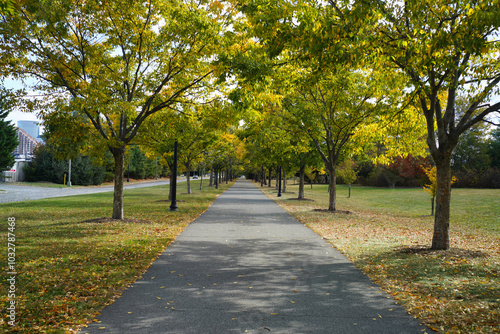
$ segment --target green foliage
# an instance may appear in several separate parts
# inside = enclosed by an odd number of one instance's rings
[[[0,94],[0,173],[10,168],[14,165],[15,161],[13,153],[18,144],[18,138],[17,133],[15,127],[11,122],[7,122],[5,119],[8,115],[12,109],[12,101],[11,103],[12,94],[8,91],[2,88],[1,87]]]
[[[491,161],[488,149],[488,142],[485,136],[486,133],[484,125],[480,127],[476,125],[467,131],[462,135],[453,152],[452,157],[452,170],[474,170],[479,173],[487,169],[491,166]]]
[[[53,183],[64,184],[65,174],[68,178],[68,172],[69,164],[67,160],[62,160],[54,156],[51,149],[44,145],[40,145],[35,149],[33,161],[29,163],[25,170],[27,181],[31,182],[42,181],[55,182]],[[72,185],[99,185],[104,181],[105,175],[105,171],[104,167],[98,166],[92,163],[92,159],[87,156],[80,155],[72,159],[71,178]]]
[[[488,154],[490,158],[492,168],[493,167],[495,167],[500,169],[500,127],[497,127],[491,134],[491,138],[488,145]]]
[[[338,175],[342,180],[344,183],[349,185],[354,183],[357,179],[357,175],[356,170],[357,166],[355,162],[351,159],[347,159],[341,163],[337,171]]]
[[[5,15],[10,14],[10,15],[14,14],[15,10],[15,4],[14,0],[0,0],[0,15]]]
[[[25,108],[38,112],[47,125],[61,125],[52,140],[66,142],[58,146],[75,148],[81,142],[83,147],[75,152],[64,152],[65,158],[94,149],[102,153],[103,148],[107,148],[112,152],[116,162],[115,173],[116,186],[113,218],[123,218],[123,164],[125,147],[133,142],[145,120],[161,110],[178,108],[180,103],[195,102],[210,98],[208,94],[212,92],[210,79],[218,69],[212,63],[221,49],[231,43],[226,34],[230,19],[231,8],[226,8],[216,1],[150,1],[146,4],[141,0],[121,1],[43,1],[27,0],[18,4],[20,15],[1,19],[0,26],[2,41],[0,45],[0,62],[3,72],[16,78],[37,77],[36,83],[31,88],[47,98],[25,101]]]

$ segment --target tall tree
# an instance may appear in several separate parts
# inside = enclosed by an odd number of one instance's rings
[[[0,173],[13,166],[15,162],[15,157],[14,159],[13,153],[18,144],[18,138],[15,126],[9,121],[5,120],[8,115],[12,109],[12,94],[8,91],[1,87],[0,92]]]
[[[210,63],[224,46],[230,8],[211,1],[175,0],[166,2],[158,0],[105,1],[99,0],[42,1],[24,0],[16,3],[20,14],[13,17],[1,16],[0,63],[5,64],[6,72],[17,78],[34,77],[37,81],[33,88],[45,97],[37,101],[29,100],[28,105],[37,107],[41,117],[49,123],[56,116],[66,115],[68,119],[80,114],[87,121],[81,123],[100,146],[105,147],[112,153],[115,161],[115,186],[112,218],[123,219],[123,184],[125,147],[132,142],[146,120],[152,115],[165,108],[173,108],[180,102],[196,98],[215,69]],[[67,131],[66,136],[77,142],[79,138]]]
[[[499,43],[497,39],[500,22],[500,6],[497,0],[449,1],[443,0],[409,1],[399,2],[380,0],[368,0],[359,2],[366,22],[372,22],[373,33],[369,34],[371,46],[383,57],[399,71],[405,74],[412,83],[412,91],[426,120],[427,132],[427,144],[437,169],[436,209],[432,249],[449,249],[449,237],[451,186],[451,170],[450,165],[453,151],[462,134],[479,122],[488,120],[487,116],[500,111],[500,102],[490,103],[491,97],[499,92],[500,72],[498,61]],[[469,102],[462,114],[457,113],[456,102],[459,95],[469,96]],[[373,14],[366,16],[361,7]]]
[[[399,93],[397,78],[383,71],[370,70],[364,71],[345,68],[339,68],[333,71],[325,72],[311,80],[299,75],[298,80],[305,81],[301,83],[294,83],[290,93],[285,97],[283,105],[289,113],[289,120],[293,122],[310,136],[323,161],[329,177],[329,211],[336,211],[336,171],[338,162],[351,155],[358,149],[363,142],[374,139],[376,134],[380,136],[385,124],[380,121],[392,114],[395,106],[401,105],[397,101]]]

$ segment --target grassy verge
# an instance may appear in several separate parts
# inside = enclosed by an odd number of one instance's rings
[[[350,210],[350,214],[336,214],[314,211],[328,207],[327,186],[306,187],[306,197],[314,201],[290,200],[297,196],[298,186],[288,184],[286,194],[279,198],[274,188],[261,188],[267,195],[309,227],[322,236],[348,257],[362,270],[410,312],[433,330],[445,333],[500,333],[500,219],[499,190],[453,189],[451,223],[451,249],[447,251],[429,251],[433,226],[433,217],[428,216],[430,212],[430,197],[420,189],[387,189],[364,187],[353,187],[351,198],[347,198],[347,187],[339,185],[337,201],[339,210]]]
[[[61,333],[74,332],[89,321],[96,313],[120,294],[122,290],[138,278],[151,263],[175,238],[189,223],[206,210],[216,197],[231,185],[221,184],[218,190],[207,187],[200,191],[198,181],[193,183],[194,195],[182,194],[186,188],[179,184],[178,212],[169,212],[170,202],[164,201],[168,195],[168,186],[135,189],[125,191],[125,215],[129,222],[103,221],[87,221],[92,219],[112,216],[112,193],[76,196],[17,203],[0,204],[1,247],[0,260],[2,269],[0,275],[1,284],[0,305],[1,315],[0,332],[41,333]],[[7,288],[7,249],[8,217],[15,217],[16,295],[16,326],[10,327],[7,309],[8,303]]]

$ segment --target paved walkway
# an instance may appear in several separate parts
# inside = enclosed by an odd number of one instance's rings
[[[235,185],[218,198],[210,208],[187,228],[167,250],[162,253],[140,280],[124,292],[123,296],[102,311],[97,323],[93,323],[81,333],[168,333],[195,334],[258,333],[322,334],[372,333],[422,333],[426,328],[403,310],[389,295],[385,294],[340,253],[265,196],[250,181],[238,181]]]
[[[75,186],[77,187],[56,188],[21,185],[14,185],[7,183],[2,183],[0,186],[0,190],[4,190],[4,192],[0,192],[0,203],[16,202],[41,199],[45,198],[60,197],[96,193],[109,192],[113,191],[113,186],[106,186],[96,187],[92,186],[86,187]],[[161,181],[149,181],[131,184],[125,183],[124,189],[130,189],[170,184],[168,180]],[[177,182],[185,182],[185,179],[181,180]]]

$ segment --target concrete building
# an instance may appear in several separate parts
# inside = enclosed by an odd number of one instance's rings
[[[41,142],[42,141],[40,137],[40,127],[38,122],[34,121],[18,121],[17,123],[17,127],[22,129],[28,134],[32,137],[39,142]]]
[[[33,154],[34,149],[39,142],[25,130],[21,128],[17,128],[16,131],[17,131],[19,144],[17,148],[13,152],[18,159],[23,159],[30,160]]]
[[[18,127],[16,128],[19,144],[13,153],[15,156],[15,165],[9,170],[4,172],[0,177],[2,179],[6,182],[21,182],[25,180],[24,169],[32,158],[34,148],[43,141],[40,136],[40,128],[37,122],[29,121],[18,121]]]

